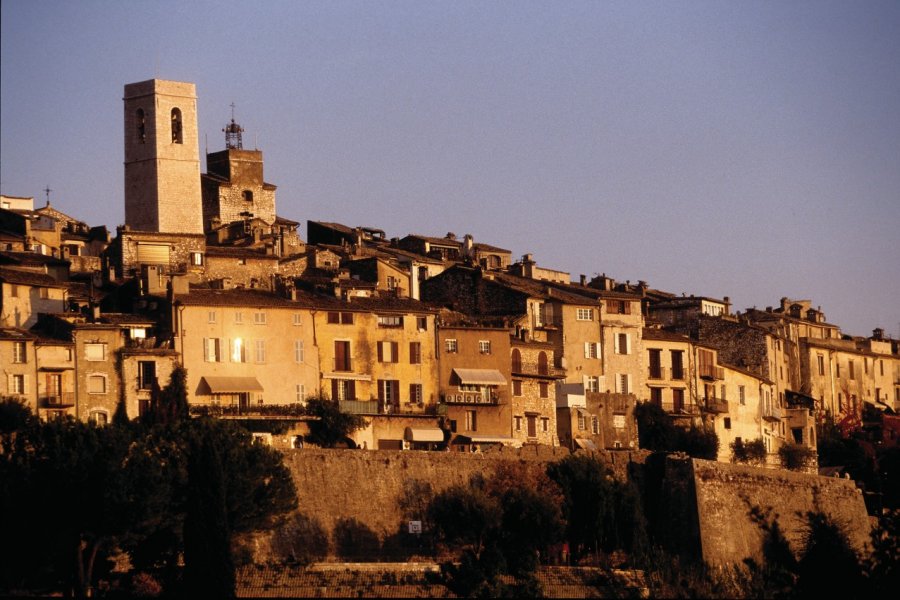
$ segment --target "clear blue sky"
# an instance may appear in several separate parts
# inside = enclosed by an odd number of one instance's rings
[[[777,305],[781,296],[810,299],[849,334],[868,335],[875,326],[900,334],[900,1],[473,2],[157,1],[2,1],[0,190],[5,194],[35,197],[39,205],[49,184],[52,204],[73,216],[112,229],[123,221],[123,85],[156,77],[197,83],[201,150],[221,150],[232,101],[245,132],[245,146],[264,150],[267,181],[278,185],[278,214],[304,223],[307,219],[383,228],[388,235],[466,233],[519,255],[531,251],[540,265],[589,275],[602,272],[677,293],[731,297],[736,309]]]

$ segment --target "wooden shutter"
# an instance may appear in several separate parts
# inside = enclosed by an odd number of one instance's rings
[[[391,362],[395,363],[399,363],[399,342],[390,342],[391,354]]]
[[[378,342],[377,345],[377,358],[378,362],[384,362],[383,342]]]

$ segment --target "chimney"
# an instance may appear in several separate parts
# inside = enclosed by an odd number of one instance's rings
[[[724,296],[723,301],[724,299],[725,308],[724,312],[726,315],[730,314],[731,306],[730,296]]]
[[[445,237],[445,239],[455,241],[457,238],[456,234],[452,232],[448,232]]]
[[[580,274],[579,278],[581,287],[585,287],[586,286],[586,282],[587,282],[585,274]]]

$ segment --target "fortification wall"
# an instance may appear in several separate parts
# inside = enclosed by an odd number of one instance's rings
[[[824,513],[843,529],[852,545],[859,551],[863,551],[869,541],[870,525],[862,494],[853,481],[781,470],[763,469],[694,459],[689,461],[696,501],[696,516],[699,527],[699,541],[702,558],[710,565],[738,563],[747,557],[762,558],[764,532],[751,516],[751,509],[758,508],[776,520],[795,553],[800,548],[808,511]],[[681,479],[685,472],[683,464],[674,470],[668,468],[678,461],[670,458],[666,476]]]

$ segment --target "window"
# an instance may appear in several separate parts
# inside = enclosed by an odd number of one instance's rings
[[[593,321],[594,317],[594,313],[592,309],[577,308],[576,320],[581,321]]]
[[[584,414],[579,410],[577,413],[577,426],[580,431],[586,430],[586,419]]]
[[[409,403],[415,403],[420,404],[423,402],[422,389],[422,384],[415,383],[411,383],[409,386]]]
[[[146,390],[152,389],[153,385],[156,380],[156,365],[155,361],[138,361],[138,385],[139,389]]]
[[[383,403],[386,411],[391,410],[388,408],[399,403],[399,381],[395,380],[378,380],[378,387],[379,401]]]
[[[351,401],[356,399],[355,390],[355,381],[351,380],[342,380],[334,379],[332,382],[332,398],[339,401]]]
[[[254,323],[257,325],[265,325],[267,322],[267,313],[260,311],[254,313]]]
[[[855,362],[851,360],[852,361],[848,361],[848,365],[849,379],[854,381],[855,377]]]
[[[145,113],[143,109],[138,109],[135,114],[135,121],[137,137],[138,142],[142,144],[146,143],[146,122]]]
[[[403,327],[403,317],[396,315],[377,315],[377,322],[379,327],[385,327],[396,328]]]
[[[522,365],[521,354],[518,349],[513,349],[511,353],[511,368],[512,372],[522,373]]]
[[[416,316],[416,324],[417,330],[423,332],[427,330],[427,317],[423,316]]]
[[[608,308],[608,312],[612,314],[630,314],[630,302],[626,300],[609,300],[607,304]]]
[[[618,388],[615,393],[627,394],[630,393],[630,381],[631,377],[627,374],[619,374],[616,379]]]
[[[841,376],[841,366],[839,361],[836,361],[835,365],[836,373],[836,377],[840,378]]]
[[[304,362],[304,340],[295,340],[294,345],[294,358],[295,362],[299,364]]]
[[[335,360],[334,371],[352,371],[351,365],[350,342],[348,341],[335,341],[334,345]]]
[[[526,414],[527,434],[528,437],[536,437],[537,433],[536,426],[536,419],[537,415],[531,414]]]
[[[26,343],[22,341],[17,341],[13,343],[13,363],[27,363],[26,348]]]
[[[250,190],[243,190],[242,193],[242,198],[245,202],[252,203],[253,201],[253,192]]]
[[[649,379],[662,379],[661,354],[661,349],[648,349],[649,367]]]
[[[409,360],[410,364],[421,364],[421,342],[409,342]]]
[[[515,423],[515,430],[517,431],[521,431],[521,425],[522,417],[518,415],[514,417]]]
[[[306,397],[305,388],[305,384],[296,384],[295,386],[296,402],[301,403],[305,402]]]
[[[661,408],[662,405],[662,388],[654,387],[650,387],[650,402]]]
[[[721,384],[720,389],[720,397],[723,401],[727,399],[726,394],[726,386],[725,384]]]
[[[208,311],[208,323],[213,324],[217,323],[217,316],[216,311]]]
[[[353,313],[347,312],[336,312],[332,311],[327,313],[327,322],[330,324],[353,324]]]
[[[89,417],[89,421],[93,424],[97,426],[103,426],[107,425],[108,421],[108,415],[106,411],[91,411]]]
[[[222,362],[222,357],[219,338],[204,338],[204,360],[207,362]]]
[[[447,353],[454,353],[458,352],[458,345],[456,339],[446,339],[445,342],[445,349]]]
[[[203,266],[203,254],[199,252],[191,252],[190,255],[191,264],[195,266]]]
[[[540,398],[549,398],[549,383],[542,381],[539,384],[539,394]]]
[[[594,359],[600,359],[600,343],[586,342],[584,345],[585,358]]]
[[[465,425],[467,431],[477,431],[477,412],[474,410],[466,410],[465,413]]]
[[[542,431],[544,432],[548,432],[549,430],[549,418],[545,417],[541,417]]]
[[[825,373],[824,356],[820,354],[817,356],[818,372],[819,376],[824,376]]]
[[[672,375],[671,376],[673,380],[684,380],[683,357],[683,351],[679,350],[671,350]]]
[[[599,392],[599,376],[587,376],[585,379],[585,391],[590,392]]]
[[[731,421],[730,417],[724,417],[724,428],[727,429],[731,429]]]
[[[231,350],[230,354],[231,362],[239,363],[243,363],[247,361],[246,352],[246,346],[241,338],[236,338],[231,341]]]
[[[19,295],[18,290],[19,292],[19,286],[12,284],[10,284],[10,296],[14,298],[18,297]]]
[[[672,390],[673,396],[673,410],[676,412],[680,412],[684,410],[684,389],[677,388]]]
[[[399,279],[392,276],[387,276],[386,281],[387,290],[392,291],[398,289]]]
[[[301,326],[302,324],[302,316],[300,313],[297,313],[293,314],[293,325],[296,326]]]
[[[522,380],[513,380],[512,385],[512,390],[513,396],[522,396]]]
[[[107,345],[102,343],[89,343],[84,345],[85,351],[85,359],[88,361],[106,361],[106,351]]]
[[[10,378],[10,393],[17,395],[22,395],[26,393],[26,376],[23,374],[13,374]]]
[[[255,362],[260,363],[264,363],[266,360],[266,353],[265,340],[255,340]]]
[[[377,349],[378,355],[378,361],[385,363],[395,363],[399,362],[398,342],[382,341],[378,343]]]
[[[548,375],[549,371],[548,358],[545,352],[541,351],[538,356],[538,375]]]
[[[631,346],[630,335],[625,333],[620,333],[615,335],[615,354],[631,354]]]
[[[182,115],[180,109],[174,107],[171,112],[171,133],[172,143],[183,144],[182,121]]]
[[[594,435],[598,435],[599,433],[599,420],[597,416],[592,416],[591,419],[591,430]]]
[[[880,359],[879,361],[880,371],[880,375],[883,376],[884,376],[884,363],[883,359]]]
[[[88,394],[105,394],[107,387],[107,379],[105,375],[99,374],[88,375]]]
[[[39,296],[41,299],[45,299],[49,298],[49,289],[44,287],[40,287],[39,290]]]
[[[741,385],[738,388],[739,400],[739,404],[741,405],[745,405],[746,403],[745,390],[745,386]]]
[[[479,340],[478,344],[479,346],[479,352],[482,354],[491,354],[491,342],[488,340]]]

